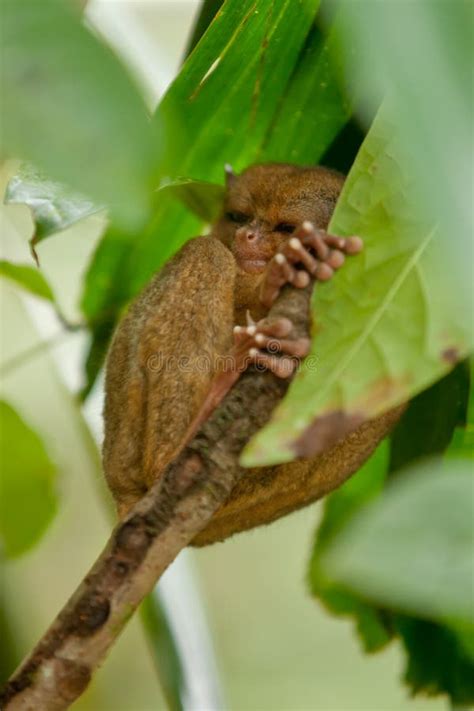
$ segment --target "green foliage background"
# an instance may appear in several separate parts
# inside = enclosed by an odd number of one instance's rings
[[[412,692],[446,693],[455,704],[474,703],[472,445],[473,405],[468,403],[470,373],[464,361],[472,349],[472,211],[469,189],[472,112],[472,6],[462,0],[406,3],[368,1],[321,3],[317,0],[230,0],[204,3],[189,57],[152,116],[128,71],[68,2],[2,0],[1,11],[3,129],[0,155],[27,162],[8,184],[6,201],[30,206],[35,224],[32,246],[40,256],[44,240],[99,212],[105,225],[81,285],[81,324],[68,324],[45,276],[31,263],[0,262],[0,276],[51,304],[66,329],[83,328],[90,334],[90,347],[84,363],[82,398],[87,398],[100,370],[116,319],[149,278],[185,241],[202,230],[219,208],[225,162],[240,170],[254,161],[320,162],[350,172],[330,227],[336,234],[362,234],[366,248],[330,284],[315,289],[313,351],[322,364],[316,372],[302,370],[269,425],[246,447],[244,464],[269,464],[294,458],[299,435],[333,410],[369,417],[414,397],[400,425],[354,478],[327,499],[309,567],[310,589],[333,613],[353,616],[365,650],[373,652],[399,636],[406,649],[405,679]],[[55,466],[38,436],[7,402],[2,409],[3,494],[9,498],[0,523],[4,557],[17,556],[39,539],[59,506],[53,484]],[[149,609],[144,617],[157,659],[173,658],[162,678],[169,705],[181,708],[182,674],[170,635],[156,635],[160,611]]]

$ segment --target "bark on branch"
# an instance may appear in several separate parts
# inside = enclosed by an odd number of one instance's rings
[[[3,711],[60,711],[69,707],[85,690],[91,678],[135,610],[179,552],[205,527],[215,512],[228,496],[244,471],[238,464],[240,452],[251,436],[266,423],[273,409],[288,388],[288,381],[279,380],[270,373],[260,373],[253,369],[244,374],[219,407],[215,410],[190,443],[167,469],[164,475],[130,512],[126,520],[115,527],[103,552],[43,637],[7,683],[0,697]],[[270,316],[285,316],[293,320],[295,338],[307,334],[310,288],[300,291],[287,287],[272,309]]]

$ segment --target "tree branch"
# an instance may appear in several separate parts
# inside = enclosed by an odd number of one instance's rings
[[[59,711],[65,709],[84,692],[95,670],[102,662],[128,620],[162,574],[179,553],[207,524],[245,471],[238,464],[240,452],[249,439],[267,422],[273,409],[286,391],[288,384],[267,372],[262,373],[252,369],[246,372],[165,473],[113,531],[105,549],[44,636],[7,683],[0,697],[4,711]],[[294,338],[307,334],[310,288],[299,290],[286,287],[269,314],[273,317],[287,316],[294,324]]]

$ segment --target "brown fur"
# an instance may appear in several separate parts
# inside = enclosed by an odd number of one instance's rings
[[[200,237],[190,241],[149,284],[134,303],[116,331],[108,357],[106,378],[105,433],[103,456],[105,474],[121,516],[136,502],[176,455],[209,387],[215,368],[215,358],[230,351],[233,324],[244,324],[246,309],[257,319],[266,314],[257,295],[264,271],[249,273],[238,264],[244,250],[250,249],[252,258],[268,261],[289,236],[275,229],[281,223],[297,225],[307,219],[323,230],[327,226],[343,182],[343,176],[323,168],[302,168],[282,164],[255,165],[228,180],[224,211],[209,237]],[[249,470],[224,505],[193,543],[201,545],[224,539],[233,533],[269,522],[324,495],[359,468],[398,418],[398,412],[388,414],[364,425],[329,450],[310,461],[299,461],[275,467]],[[253,230],[259,238],[249,246],[238,238],[238,230]],[[189,358],[188,367],[180,367],[174,358]],[[238,225],[228,214],[239,214]]]
[[[274,228],[280,223],[300,224],[305,220],[310,220],[317,228],[326,229],[345,178],[337,172],[320,167],[303,168],[287,164],[263,164],[250,167],[239,176],[231,177],[228,181],[223,214],[214,227],[211,234],[222,241],[236,257],[236,225],[225,216],[233,212],[248,215],[261,237],[255,256],[269,259],[275,254],[282,243],[290,235],[278,233]],[[235,298],[235,323],[244,324],[247,309],[251,310],[253,317],[258,320],[267,312],[259,302],[258,291],[263,275],[248,274],[237,267],[237,276]]]

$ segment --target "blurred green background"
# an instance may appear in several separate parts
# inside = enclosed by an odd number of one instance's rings
[[[320,514],[319,504],[265,528],[241,535],[221,545],[182,554],[203,598],[221,677],[225,707],[236,711],[361,710],[386,711],[446,708],[444,700],[410,699],[399,681],[403,659],[397,642],[376,657],[363,656],[351,622],[333,619],[309,596],[305,579],[311,542]],[[62,474],[59,484],[61,505],[58,514],[34,550],[2,567],[3,606],[7,616],[2,661],[4,669],[28,652],[87,570],[106,540],[110,526],[104,501],[108,500],[92,440],[74,408],[71,393],[78,388],[78,364],[87,345],[83,333],[62,334],[52,352],[34,351],[43,339],[54,339],[61,330],[48,306],[30,298],[3,279],[0,285],[2,316],[2,364],[6,368],[1,393],[39,433]],[[199,3],[190,2],[90,0],[87,11],[90,22],[128,63],[144,90],[150,106],[154,106],[178,68]],[[86,693],[73,707],[93,711],[149,711],[166,708],[138,620],[132,621]],[[93,217],[39,245],[42,268],[67,318],[73,322],[80,318],[77,303],[83,274],[102,227],[101,217]],[[24,263],[30,260],[28,243],[33,226],[26,206],[1,206],[2,258]],[[100,438],[101,397],[99,383],[84,412],[95,433]],[[17,166],[12,163],[2,166],[0,194]],[[176,571],[174,585],[185,585],[187,578]],[[15,631],[14,638],[7,640],[8,628]]]

